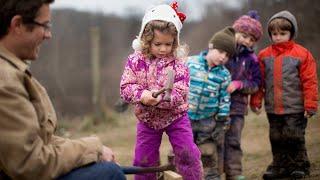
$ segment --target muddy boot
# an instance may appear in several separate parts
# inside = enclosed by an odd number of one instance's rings
[[[215,173],[214,173],[210,174],[212,173],[207,173],[204,179],[207,180],[221,180],[221,179],[220,175],[219,175]]]
[[[207,156],[203,155],[200,157],[202,158],[204,174],[204,179],[207,180],[219,180],[221,179],[218,171],[217,164],[216,160],[211,156]]]
[[[303,171],[296,170],[294,171],[290,174],[291,178],[296,179],[301,179],[305,177],[306,175],[307,174]]]
[[[210,167],[207,166],[207,168],[204,164],[204,167],[203,167],[205,180],[219,180],[221,179],[219,174],[217,168],[213,168],[212,166]]]
[[[266,180],[271,180],[277,178],[278,178],[278,174],[274,171],[268,170],[263,174],[263,179]]]
[[[268,170],[263,174],[263,179],[266,180],[272,180],[276,179],[281,178],[289,177],[289,175],[285,169],[283,168],[276,167],[272,166],[270,166],[266,169]]]
[[[305,177],[310,175],[310,171],[309,168],[301,168],[297,169],[293,171],[290,173],[290,177],[293,179],[301,179],[305,178]]]

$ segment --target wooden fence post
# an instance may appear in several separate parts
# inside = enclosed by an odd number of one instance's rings
[[[92,84],[92,102],[94,110],[94,119],[95,123],[102,118],[103,118],[103,113],[101,105],[101,82],[100,63],[100,31],[98,27],[91,27],[90,31],[91,43],[91,54]]]

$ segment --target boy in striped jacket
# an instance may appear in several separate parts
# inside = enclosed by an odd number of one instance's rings
[[[209,42],[209,50],[201,52],[199,55],[189,57],[187,63],[190,73],[190,85],[188,97],[189,103],[189,107],[188,114],[191,121],[195,143],[197,144],[201,152],[201,159],[203,164],[205,179],[220,179],[218,164],[218,155],[217,148],[220,148],[223,144],[224,130],[223,128],[229,116],[230,104],[230,95],[227,91],[227,88],[231,81],[231,77],[229,72],[224,65],[235,52],[235,30],[231,27],[227,27],[222,30],[213,35],[213,36]]]

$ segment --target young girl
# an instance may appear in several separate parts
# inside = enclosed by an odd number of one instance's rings
[[[248,95],[257,91],[261,81],[261,77],[257,57],[252,49],[256,43],[261,37],[263,33],[261,24],[258,19],[257,11],[250,11],[247,15],[243,15],[234,22],[233,27],[236,31],[236,35],[237,50],[234,56],[227,62],[226,67],[230,72],[233,80],[226,90],[231,93],[230,122],[230,127],[225,135],[224,164],[224,168],[227,180],[240,179],[245,179],[242,175],[242,165],[241,161],[242,157],[241,142],[241,133],[244,126],[244,117],[247,113],[248,99]]]
[[[177,3],[172,6],[166,5],[159,5],[147,11],[143,19],[142,24],[141,31],[137,39],[133,41],[133,46],[136,51],[128,57],[124,72],[121,79],[120,90],[121,97],[126,101],[135,104],[135,114],[138,120],[137,125],[137,132],[135,152],[134,165],[146,167],[159,165],[159,150],[163,132],[167,133],[175,155],[175,164],[178,171],[185,180],[197,180],[202,178],[201,170],[200,153],[193,141],[193,137],[190,123],[187,114],[188,105],[187,101],[187,97],[189,86],[189,73],[187,67],[176,56],[176,51],[179,44],[179,33],[182,27],[182,23],[185,18],[183,14],[177,11]],[[172,91],[170,101],[163,100],[164,94],[154,97],[153,93],[161,89],[165,85],[168,80],[167,75],[168,70],[174,71],[174,82]],[[156,178],[155,172],[147,174],[136,175],[135,179],[151,180]]]

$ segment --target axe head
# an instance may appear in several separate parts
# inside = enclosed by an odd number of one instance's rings
[[[167,80],[165,86],[166,92],[165,90],[165,95],[163,99],[163,100],[168,101],[172,100],[171,99],[171,94],[173,87],[174,82],[175,72],[173,69],[169,69],[167,73],[168,73],[167,76]]]

